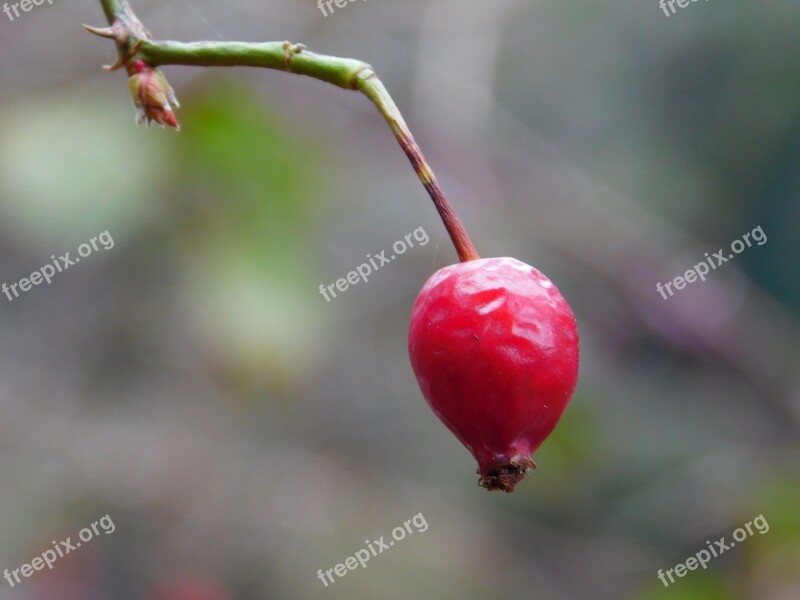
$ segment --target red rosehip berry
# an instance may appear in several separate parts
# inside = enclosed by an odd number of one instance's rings
[[[579,339],[575,318],[567,302],[547,277],[534,268],[512,257],[469,260],[440,269],[425,283],[412,311],[408,343],[412,366],[424,396],[436,415],[471,452],[478,462],[479,484],[489,490],[512,492],[517,484],[535,464],[530,457],[553,430],[565,410],[577,381],[579,357]]]

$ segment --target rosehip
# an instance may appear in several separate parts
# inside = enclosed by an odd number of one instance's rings
[[[565,410],[577,382],[579,355],[579,340],[575,318],[567,302],[547,277],[534,268],[512,257],[470,260],[440,269],[425,283],[412,311],[408,341],[411,363],[423,394],[433,411],[470,451],[478,462],[479,484],[489,490],[513,491],[528,469],[536,466],[531,456],[553,430]]]

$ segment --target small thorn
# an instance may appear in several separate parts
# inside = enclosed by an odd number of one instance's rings
[[[123,65],[123,59],[119,58],[114,64],[110,65],[103,65],[103,69],[110,72],[113,71],[119,70]]]
[[[116,33],[113,27],[109,27],[97,28],[83,23],[83,27],[89,32],[104,38],[115,39],[116,37]]]
[[[119,20],[115,20],[109,27],[98,28],[84,24],[83,27],[90,32],[101,37],[112,39],[119,45],[127,43],[129,36],[128,29]]]
[[[138,51],[142,44],[144,40],[139,40],[131,47],[125,55],[120,57],[113,65],[104,65],[103,69],[107,71],[114,71],[126,66],[128,62]]]

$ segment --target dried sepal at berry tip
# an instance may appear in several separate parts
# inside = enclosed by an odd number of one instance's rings
[[[135,60],[128,67],[129,78],[128,83],[133,102],[137,110],[136,120],[138,124],[155,122],[163,126],[168,125],[179,131],[180,127],[173,110],[180,106],[170,85],[161,71],[148,65],[143,60]]]

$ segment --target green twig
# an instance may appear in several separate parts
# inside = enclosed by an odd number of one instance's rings
[[[114,39],[121,59],[112,68],[130,65],[133,60],[141,60],[153,67],[166,65],[217,66],[242,66],[268,68],[312,77],[332,84],[344,89],[360,91],[371,100],[384,117],[432,199],[452,240],[462,262],[479,258],[468,235],[442,190],[396,105],[370,65],[359,60],[321,55],[307,50],[303,45],[286,42],[247,43],[241,42],[202,42],[186,43],[154,40],[132,11],[127,0],[99,0],[110,25],[107,29],[88,28],[93,33]]]

